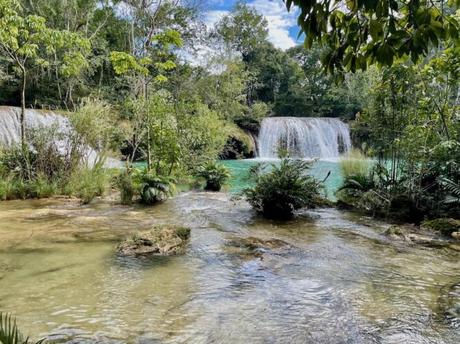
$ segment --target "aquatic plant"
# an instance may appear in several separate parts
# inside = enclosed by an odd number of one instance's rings
[[[306,161],[302,160],[283,158],[279,164],[271,164],[267,167],[271,170],[266,172],[267,168],[260,167],[252,169],[255,186],[250,188],[246,188],[243,193],[248,201],[254,209],[265,217],[279,219],[288,219],[293,216],[295,210],[306,207],[313,208],[321,203],[321,198],[320,191],[322,187],[321,183],[307,174],[310,167],[310,163]]]
[[[228,169],[223,165],[216,162],[210,162],[207,164],[198,171],[198,176],[204,178],[206,182],[205,190],[214,191],[220,191],[221,189],[227,182],[230,177],[230,173]]]
[[[24,339],[24,337],[19,330],[15,319],[13,319],[11,315],[2,313],[0,311],[0,344],[33,344],[29,341],[29,337]],[[34,343],[37,344],[41,344],[46,341],[43,339]]]

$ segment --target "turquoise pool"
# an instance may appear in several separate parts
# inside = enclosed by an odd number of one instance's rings
[[[223,164],[230,170],[231,176],[229,186],[227,190],[232,193],[239,193],[246,187],[250,186],[250,182],[247,177],[249,169],[256,164],[263,162],[268,164],[277,162],[277,160],[245,159],[241,160],[222,160],[219,162]],[[312,163],[310,174],[319,180],[323,180],[327,175],[330,170],[331,173],[325,183],[325,190],[327,198],[335,201],[335,193],[341,184],[343,179],[339,163],[337,161],[319,160]],[[145,162],[139,162],[134,165],[139,168],[145,167]]]
[[[341,184],[343,180],[339,162],[319,160],[312,164],[311,175],[319,180],[323,180],[327,175],[330,170],[331,173],[325,183],[325,189],[327,197],[331,199],[335,199],[334,194]],[[249,185],[249,181],[247,179],[248,171],[251,166],[264,161],[257,159],[247,159],[243,160],[226,160],[220,161],[230,169],[232,177],[231,177],[229,189],[230,192],[237,193]],[[276,163],[276,160],[272,161],[265,161],[267,163]]]

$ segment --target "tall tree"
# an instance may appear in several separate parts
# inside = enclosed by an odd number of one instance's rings
[[[267,20],[254,9],[250,7],[243,2],[239,1],[235,6],[230,14],[224,17],[217,23],[216,30],[217,34],[222,37],[225,44],[230,48],[242,54],[243,59],[257,46],[265,42],[268,37],[268,33]]]
[[[89,48],[88,41],[75,34],[66,31],[52,30],[47,27],[45,18],[34,15],[24,15],[20,3],[16,0],[0,0],[0,52],[18,69],[21,80],[21,111],[20,115],[21,131],[21,140],[23,144],[26,141],[25,128],[26,85],[27,81],[27,71],[34,65],[40,65],[47,66],[46,57],[51,54],[55,54],[59,50],[63,50],[64,53],[60,62],[60,68],[65,76],[69,76],[78,72],[81,67],[85,65],[84,54]]]

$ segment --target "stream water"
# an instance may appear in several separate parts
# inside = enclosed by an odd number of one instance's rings
[[[71,200],[39,200],[0,202],[0,310],[12,312],[17,316],[22,331],[35,337],[45,336],[57,343],[437,343],[456,344],[460,342],[460,255],[459,246],[430,248],[391,242],[382,234],[388,225],[332,209],[323,209],[303,213],[294,221],[282,223],[257,219],[245,202],[231,199],[230,194],[189,192],[150,208],[120,206],[109,200],[98,201],[88,207]],[[116,255],[117,241],[131,233],[163,222],[191,226],[191,241],[184,256],[156,258],[123,258]],[[281,239],[285,244],[254,251],[232,244],[237,238]]]

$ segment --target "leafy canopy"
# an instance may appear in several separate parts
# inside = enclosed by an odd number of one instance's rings
[[[442,41],[451,38],[458,41],[459,37],[459,25],[452,8],[459,8],[460,0],[440,1],[412,0],[351,0],[343,1],[323,0],[319,1],[299,0],[284,0],[289,11],[296,5],[300,10],[297,22],[301,28],[301,33],[305,33],[305,45],[310,48],[316,40],[331,49],[324,57],[323,62],[328,71],[343,70],[354,71],[358,69],[365,70],[368,64],[377,63],[381,65],[391,66],[394,60],[409,55],[413,61],[417,61],[419,57],[427,55],[431,47],[438,47]]]
[[[20,67],[24,68],[27,61],[31,59],[36,59],[35,62],[44,67],[49,67],[48,57],[54,56],[61,51],[65,51],[59,64],[60,72],[66,77],[77,75],[80,71],[82,67],[86,65],[86,60],[85,56],[88,52],[90,48],[90,44],[88,40],[77,34],[64,30],[59,30],[51,29],[47,27],[45,18],[35,15],[23,15],[20,3],[16,0],[0,0],[0,52]]]

